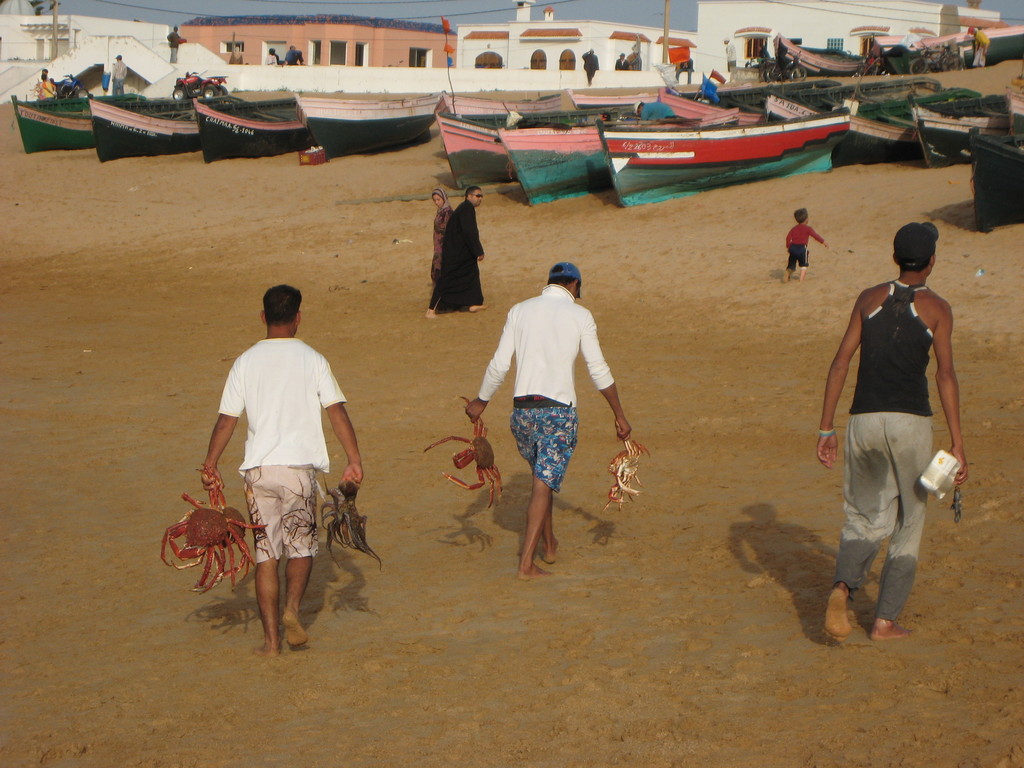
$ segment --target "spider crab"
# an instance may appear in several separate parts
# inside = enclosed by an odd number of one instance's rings
[[[641,444],[627,438],[624,442],[625,449],[617,454],[609,464],[608,471],[616,478],[608,494],[608,501],[605,506],[605,510],[613,503],[618,504],[619,510],[625,501],[640,493],[638,489],[633,488],[631,484],[635,481],[637,485],[642,485],[637,476],[639,465],[640,456],[644,454],[650,455],[648,449]]]
[[[193,506],[181,520],[166,529],[161,546],[161,559],[167,564],[182,569],[203,565],[202,572],[192,591],[206,593],[226,576],[230,577],[233,587],[240,572],[244,578],[254,561],[245,539],[245,529],[261,529],[266,526],[247,524],[237,509],[227,506],[221,484],[218,480],[209,491],[210,505],[205,506],[185,493],[181,497]],[[169,561],[166,552],[168,545],[179,560],[190,561],[180,565]],[[200,471],[207,484],[215,476],[204,466]],[[183,547],[175,540],[183,536],[185,540]],[[239,552],[236,564],[235,546]]]
[[[453,455],[452,460],[455,467],[460,470],[475,461],[478,480],[476,484],[470,484],[448,473],[441,473],[450,481],[463,488],[473,490],[480,488],[486,483],[490,483],[490,493],[488,507],[492,506],[496,498],[500,499],[502,488],[500,472],[494,464],[494,451],[486,438],[487,430],[481,418],[474,425],[473,439],[456,436],[449,436],[435,442],[425,448],[424,452],[448,441],[457,441],[470,444],[470,447]],[[462,397],[468,403],[469,399]]]
[[[360,486],[350,481],[344,481],[335,489],[327,489],[332,500],[324,504],[321,510],[322,521],[327,532],[328,546],[333,558],[332,544],[336,541],[343,547],[352,548],[371,556],[382,566],[381,559],[367,543],[365,530],[366,516],[361,515],[356,511],[355,498]]]

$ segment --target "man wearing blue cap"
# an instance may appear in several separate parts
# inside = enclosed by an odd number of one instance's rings
[[[574,376],[575,358],[582,352],[592,380],[613,411],[617,438],[625,441],[632,431],[624,413],[612,375],[600,348],[596,324],[590,311],[575,302],[580,296],[582,278],[579,270],[573,263],[561,262],[550,268],[548,283],[540,295],[519,303],[509,311],[499,345],[486,370],[478,397],[467,404],[466,413],[475,424],[504,380],[515,355],[516,369],[513,409],[509,423],[521,454],[531,465],[533,480],[518,574],[522,580],[550,574],[533,563],[539,541],[544,540],[543,561],[553,564],[557,550],[552,517],[553,493],[559,491],[576,443],[578,425]]]

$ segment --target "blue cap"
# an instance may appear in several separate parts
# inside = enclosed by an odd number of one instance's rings
[[[572,280],[581,280],[581,274],[577,266],[569,262],[560,262],[553,265],[549,273],[549,281],[555,278],[563,277]]]

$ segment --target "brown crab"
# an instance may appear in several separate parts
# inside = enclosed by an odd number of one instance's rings
[[[604,509],[614,503],[618,504],[620,510],[623,503],[641,492],[637,489],[632,487],[634,480],[637,485],[642,485],[637,475],[641,455],[650,453],[646,447],[639,443],[627,438],[624,442],[625,449],[617,454],[609,464],[608,471],[616,478],[608,494],[608,500]]]
[[[486,438],[487,430],[481,418],[474,425],[473,439],[453,435],[441,439],[424,448],[424,452],[448,441],[457,441],[470,444],[470,447],[453,455],[452,460],[455,467],[460,470],[475,461],[478,480],[476,484],[470,484],[448,473],[442,473],[445,477],[458,486],[470,490],[481,488],[486,483],[490,482],[490,491],[488,507],[492,506],[496,499],[500,499],[502,488],[500,472],[494,464],[494,453],[492,447]]]

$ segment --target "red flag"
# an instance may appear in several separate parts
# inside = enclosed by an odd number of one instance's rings
[[[443,50],[448,54],[454,54],[455,50],[455,48],[449,44],[447,43],[443,46]]]
[[[669,62],[675,64],[682,63],[690,60],[690,48],[688,47],[669,48]]]
[[[726,78],[720,73],[716,70],[712,70],[710,77],[715,80],[722,84],[726,83]]]
[[[441,20],[444,33],[447,34],[451,33],[451,29],[450,24],[448,19],[444,17],[441,17]]]

